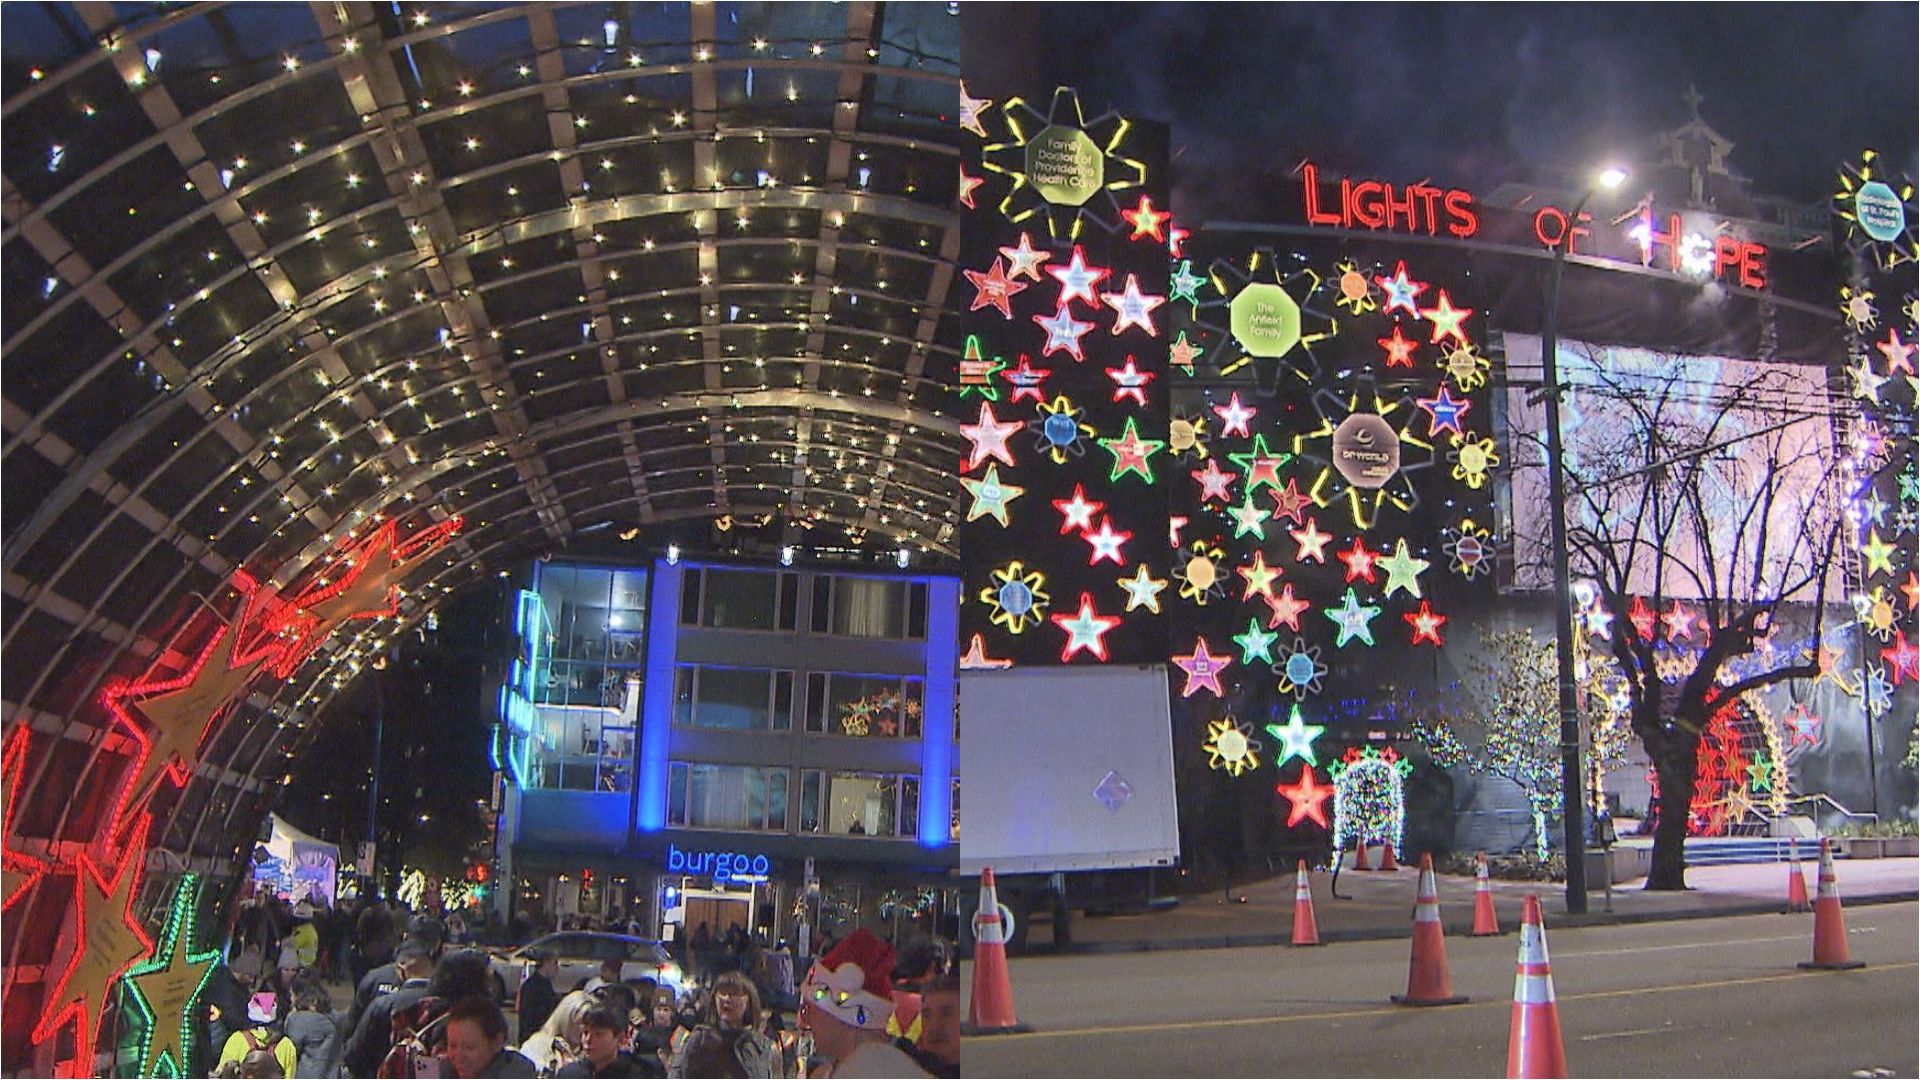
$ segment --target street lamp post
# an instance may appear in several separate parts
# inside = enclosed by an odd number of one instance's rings
[[[1587,912],[1584,821],[1585,797],[1581,753],[1581,738],[1574,670],[1570,556],[1568,550],[1559,381],[1557,367],[1558,307],[1562,272],[1580,214],[1599,187],[1614,188],[1625,180],[1625,171],[1610,167],[1585,191],[1567,218],[1564,230],[1552,246],[1546,293],[1541,346],[1546,409],[1547,443],[1558,697],[1563,793],[1564,846],[1566,854],[1566,910],[1573,915]]]

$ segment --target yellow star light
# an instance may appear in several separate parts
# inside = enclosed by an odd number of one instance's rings
[[[1897,549],[1880,538],[1877,528],[1871,528],[1866,542],[1861,545],[1861,554],[1865,561],[1868,578],[1882,573],[1890,575],[1894,572],[1891,557]]]
[[[1129,612],[1144,606],[1157,615],[1163,611],[1157,596],[1168,584],[1168,580],[1153,578],[1146,564],[1142,563],[1137,568],[1136,575],[1130,578],[1125,577],[1119,578],[1118,582],[1128,597],[1125,611]]]

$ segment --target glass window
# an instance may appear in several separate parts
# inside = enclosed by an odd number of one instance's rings
[[[897,836],[899,799],[902,777],[894,775],[832,773],[827,780],[825,832],[835,835],[883,837],[889,838]]]
[[[958,843],[960,839],[961,806],[960,799],[960,781],[956,776],[951,783],[950,828],[950,841]]]
[[[828,576],[815,577],[813,612],[810,623],[815,633],[830,633],[837,636],[890,639],[925,639],[927,592],[923,583],[886,579]]]
[[[801,787],[800,832],[804,834],[817,834],[820,830],[820,812],[822,773],[817,770],[807,770],[802,773]]]
[[[918,837],[919,791],[920,783],[917,777],[907,776],[900,779],[900,835],[910,837]]]
[[[770,726],[775,672],[764,669],[713,667],[685,665],[677,669],[674,720],[676,726],[744,730],[765,730]],[[781,672],[786,678],[790,696],[791,672]]]
[[[715,628],[769,630],[776,629],[775,610],[779,575],[768,572],[707,568],[702,572],[705,579],[701,625]]]
[[[787,830],[788,770],[699,763],[675,763],[670,773],[669,822],[689,827],[752,831]]]
[[[827,674],[819,672],[809,672],[808,679],[805,731],[819,733],[826,731],[827,699]]]
[[[896,676],[868,676],[843,673],[825,674],[824,730],[830,734],[875,738],[917,738],[921,735],[923,680]],[[809,730],[820,730],[812,726],[813,718],[809,716]]]
[[[792,725],[792,713],[795,676],[793,671],[782,670],[775,672],[775,695],[772,722],[774,729],[783,731],[790,730]]]

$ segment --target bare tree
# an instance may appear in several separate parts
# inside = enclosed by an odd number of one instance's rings
[[[1606,647],[1626,683],[1630,724],[1653,764],[1660,789],[1649,890],[1685,889],[1684,847],[1702,737],[1715,713],[1752,689],[1820,674],[1816,662],[1773,654],[1768,637],[1786,621],[1809,621],[1816,641],[1821,633],[1844,520],[1831,472],[1835,459],[1825,370],[1733,361],[1711,361],[1638,350],[1564,349],[1559,362],[1578,420],[1567,441],[1568,549],[1575,576],[1591,580],[1612,623]],[[1663,636],[1699,646],[1698,660],[1672,683],[1663,678],[1657,645]],[[1531,515],[1544,535],[1546,514]]]

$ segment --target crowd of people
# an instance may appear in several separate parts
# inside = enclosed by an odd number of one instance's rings
[[[921,937],[896,950],[864,929],[827,948],[794,993],[790,954],[740,932],[688,943],[688,982],[680,989],[648,978],[624,979],[617,960],[572,988],[557,986],[558,957],[535,951],[514,1003],[518,1030],[509,1026],[488,953],[471,947],[464,925],[367,902],[353,912],[267,898],[244,904],[236,916],[229,959],[217,968],[204,994],[214,1075],[248,1077],[950,1077],[959,1075],[959,986],[945,952]],[[345,1009],[335,1009],[327,980],[351,977],[355,993]]]

